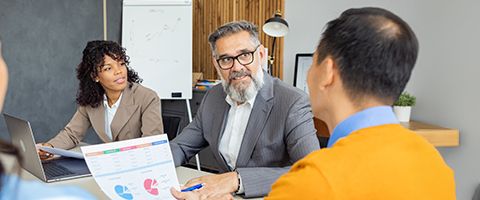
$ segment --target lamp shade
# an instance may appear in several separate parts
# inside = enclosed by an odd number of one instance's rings
[[[286,35],[288,33],[289,29],[288,23],[282,18],[281,19],[281,14],[277,13],[274,16],[274,17],[268,19],[263,26],[263,31],[268,35],[274,37],[282,37]]]

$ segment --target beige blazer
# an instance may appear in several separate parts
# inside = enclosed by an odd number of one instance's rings
[[[163,133],[163,124],[161,116],[161,108],[160,99],[154,91],[139,84],[134,83],[131,88],[127,87],[123,92],[121,101],[111,124],[111,129],[113,141],[124,140]],[[79,106],[76,112],[66,127],[57,134],[54,138],[48,142],[57,148],[69,149],[75,147],[84,137],[88,128],[92,127],[103,142],[111,142],[105,132],[105,108],[103,103],[94,109],[90,106]]]

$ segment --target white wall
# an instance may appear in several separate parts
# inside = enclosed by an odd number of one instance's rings
[[[339,16],[341,12],[349,8],[371,6],[382,7],[392,11],[404,19],[412,28],[417,35],[420,45],[419,57],[407,90],[417,96],[417,104],[413,112],[413,119],[448,127],[460,129],[460,146],[453,148],[438,148],[448,164],[455,172],[458,199],[471,199],[475,188],[480,182],[480,127],[480,107],[476,104],[480,103],[480,69],[479,65],[480,57],[480,7],[480,1],[466,0],[455,1],[441,0],[426,0],[422,1],[406,0],[402,1],[384,0],[371,0],[365,1],[345,0],[341,1],[329,0],[316,1],[312,0],[286,0],[285,16],[290,25],[291,32],[285,37],[284,65],[284,80],[288,83],[293,83],[293,72],[296,53],[313,52],[319,40],[325,24],[329,21]]]

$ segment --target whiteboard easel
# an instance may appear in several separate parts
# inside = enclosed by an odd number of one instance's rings
[[[139,73],[144,80],[142,84],[156,91],[161,99],[192,99],[191,79],[192,75],[192,48],[193,42],[192,35],[193,31],[192,12],[192,0],[125,0],[123,5],[122,28],[122,46],[127,49],[127,54],[131,59],[130,65]]]
[[[161,99],[180,100],[185,100],[190,123],[192,120],[192,116],[189,101],[192,97],[191,79],[192,75],[192,29],[193,25],[192,20],[192,0],[123,0],[122,25],[122,46],[126,48],[131,60],[130,64],[141,76],[143,80],[142,84],[156,91]],[[197,153],[196,157],[197,169],[200,170],[200,161]]]

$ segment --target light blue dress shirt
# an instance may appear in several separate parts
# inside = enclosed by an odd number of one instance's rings
[[[331,147],[340,139],[347,136],[353,132],[364,128],[382,125],[389,124],[397,124],[399,123],[396,117],[393,112],[392,107],[388,106],[379,106],[377,107],[372,107],[358,112],[344,120],[335,127],[332,133],[328,142],[327,147]]]
[[[15,175],[4,175],[0,178],[2,179],[2,188],[0,188],[0,200],[30,200],[51,199],[74,200],[91,200],[96,199],[95,197],[80,188],[68,186],[50,186],[41,182],[37,181],[28,181],[20,179]]]

